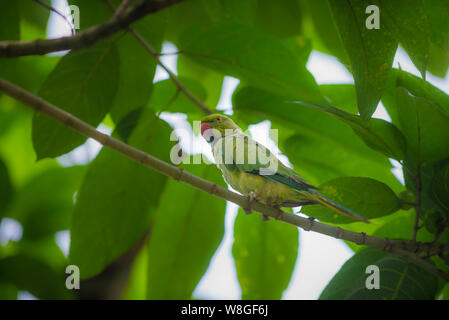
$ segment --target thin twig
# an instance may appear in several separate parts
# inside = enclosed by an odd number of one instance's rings
[[[52,6],[48,5],[40,0],[32,0],[42,6],[58,15],[64,19],[67,24],[70,28],[72,36],[75,34],[75,31],[72,24],[65,15],[60,12],[54,8]]]
[[[99,41],[108,37],[122,29],[126,28],[131,24],[147,15],[161,10],[183,0],[144,0],[133,7],[128,9],[122,14],[113,16],[107,21],[103,23],[89,28],[72,36],[53,39],[40,39],[32,41],[0,41],[0,58],[10,58],[31,55],[39,55],[66,50],[88,47]]]
[[[140,34],[133,28],[130,26],[126,29],[128,29],[130,33],[144,48],[156,61],[158,65],[162,67],[166,71],[170,78],[173,82],[186,96],[189,99],[196,105],[206,114],[212,114],[212,111],[198,98],[185,87],[180,81],[177,77],[168,67],[164,65],[160,59],[160,55]],[[115,11],[115,7],[110,0],[105,0],[105,1],[113,12]]]
[[[83,135],[94,139],[104,146],[112,149],[144,165],[176,180],[181,181],[191,186],[220,198],[233,202],[243,208],[247,205],[247,197],[238,194],[208,181],[161,160],[114,138],[98,131],[92,126],[37,96],[5,80],[0,78],[0,90],[15,99],[48,116]],[[277,219],[304,229],[352,242],[361,245],[366,245],[399,255],[409,262],[415,264],[449,282],[449,275],[416,255],[404,249],[404,242],[395,243],[389,240],[351,231],[317,222],[311,224],[309,219],[283,211],[279,209],[266,206],[258,202],[253,202],[251,206],[253,210],[263,215]]]

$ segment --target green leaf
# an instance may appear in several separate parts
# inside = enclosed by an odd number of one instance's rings
[[[115,132],[122,138],[124,142],[127,142],[129,137],[138,124],[141,116],[145,111],[145,109],[143,108],[139,108],[130,112],[121,119],[117,124],[115,128]]]
[[[428,82],[409,73],[399,70],[397,73],[397,86],[406,88],[407,90],[415,96],[419,96],[428,100],[435,104],[435,105],[440,111],[440,112],[449,117],[449,96],[444,92],[434,86]]]
[[[343,1],[331,0],[330,3],[332,14],[344,47],[346,49],[354,78],[357,93],[358,107],[360,114],[363,119],[369,119],[374,112],[383,93],[397,47],[397,43],[390,31],[386,28],[374,29],[370,30],[366,28],[365,21],[367,17],[365,11],[367,4],[360,0],[347,0]]]
[[[259,214],[245,215],[240,209],[234,224],[234,241],[232,251],[236,268],[238,280],[240,284],[242,292],[242,299],[280,299],[282,294],[289,284],[294,268],[298,252],[298,228],[273,219],[267,222],[263,221]]]
[[[225,201],[181,183],[171,180],[167,184],[162,196],[159,208],[155,214],[153,227],[150,235],[148,251],[147,299],[190,299],[193,291],[207,269],[213,255],[221,241],[224,234],[224,227]],[[189,172],[225,187],[220,171],[212,166],[189,165],[184,167]]]
[[[330,106],[323,105],[309,104],[305,103],[304,105],[310,107],[329,113],[350,126],[354,131],[365,143],[368,146],[374,150],[380,152],[388,157],[400,160],[404,159],[405,153],[405,138],[397,128],[395,125],[382,119],[370,119],[366,121],[358,116],[354,115]]]
[[[26,290],[35,296],[40,299],[68,299],[73,298],[73,293],[65,287],[65,281],[66,275],[63,268],[56,270],[48,265],[32,257],[20,254],[18,255],[10,256],[0,259],[0,282],[12,284],[20,290]]]
[[[354,84],[328,84],[326,85],[320,85],[320,88],[324,96],[329,100],[329,104],[337,107],[342,110],[352,114],[358,114],[357,103],[356,90]]]
[[[415,216],[413,211],[399,211],[392,216],[396,217],[388,221],[379,226],[372,234],[374,236],[383,238],[396,239],[402,239],[407,240],[412,239],[414,227]],[[423,228],[424,229],[420,229],[417,235],[417,241],[430,242],[434,240],[434,235],[433,235]],[[377,225],[378,220],[376,220]]]
[[[15,198],[7,215],[21,222],[24,230],[23,237],[27,239],[36,239],[45,235],[53,235],[56,231],[68,229],[72,218],[72,213],[75,193],[78,189],[85,172],[85,167],[81,166],[63,168],[57,167],[48,169],[37,175],[28,181],[24,186],[17,190]]]
[[[158,112],[168,111],[174,113],[179,112],[189,114],[193,114],[202,115],[203,113],[199,107],[189,99],[188,99],[184,93],[179,91],[178,87],[169,79],[159,81],[154,84],[154,91],[148,105],[152,109]],[[202,101],[206,101],[207,93],[204,87],[197,81],[181,77],[179,79],[185,88],[195,95],[195,96]]]
[[[362,216],[367,219],[371,219],[387,215],[400,209],[399,200],[393,191],[385,184],[370,178],[354,177],[344,177],[331,180],[319,186],[320,192],[327,197]],[[302,208],[302,212],[321,221],[336,223],[347,223],[354,222],[354,220],[319,205],[311,205]]]
[[[0,40],[20,40],[20,26],[19,9],[17,1],[1,1],[0,4]]]
[[[298,35],[301,32],[302,12],[297,0],[286,0],[279,2],[261,0],[257,2],[255,17],[255,23],[264,31],[274,36],[281,38]],[[278,22],[282,21],[282,23]]]
[[[243,86],[239,86],[233,96],[233,104],[236,114],[244,119],[248,119],[252,116],[256,117],[260,121],[268,119],[273,122],[278,123],[303,135],[318,137],[324,140],[332,141],[351,152],[359,152],[365,154],[367,158],[371,158],[377,161],[383,158],[375,152],[366,147],[363,143],[346,124],[332,116],[319,110],[293,103],[286,101],[281,97],[268,92],[257,89],[253,87]]]
[[[447,0],[424,0],[424,4],[426,12],[427,18],[430,24],[430,36],[431,44],[429,50],[430,56],[429,58],[428,71],[439,77],[444,78],[447,73],[449,65],[449,53],[448,49],[449,39],[449,8]]]
[[[221,94],[223,83],[224,75],[195,62],[185,56],[181,54],[178,58],[177,64],[178,78],[188,79],[197,81],[206,90],[206,94],[207,98],[203,102],[212,109],[216,107],[219,101]],[[183,84],[186,81],[182,81]]]
[[[121,62],[120,67],[120,79],[119,86],[115,100],[110,112],[112,118],[116,123],[125,115],[130,111],[144,106],[147,104],[153,89],[153,80],[157,66],[156,61],[134,37],[128,33],[117,44]],[[133,24],[133,27],[139,34],[156,52],[160,52],[165,26],[165,15],[158,13],[146,17]]]
[[[50,15],[50,10],[49,10],[37,2],[36,1],[22,0],[18,1],[12,1],[18,3],[20,10],[20,16],[28,22],[39,29],[42,33],[44,37],[47,29],[47,25]],[[51,0],[42,0],[42,2],[48,5],[51,5]]]
[[[430,27],[423,0],[396,0],[394,1],[378,1],[381,18],[381,30],[383,26],[382,23],[390,30],[391,34],[395,35],[398,40],[404,47],[413,62],[424,79],[429,58],[430,38]]]
[[[7,283],[0,282],[0,300],[16,300],[18,297],[18,291],[16,287],[14,285]]]
[[[320,296],[320,300],[351,299],[358,300],[362,299],[407,300],[434,299],[438,289],[438,282],[435,276],[416,266],[408,263],[398,256],[372,248],[368,248],[357,253],[345,263],[325,288]],[[366,282],[372,283],[368,278],[373,272],[365,273],[368,266],[373,265],[379,267],[380,289],[366,289]]]
[[[446,164],[437,170],[434,176],[433,176],[431,189],[432,195],[436,202],[440,207],[443,210],[449,215],[449,161]]]
[[[0,41],[11,40],[20,40],[20,22],[19,9],[18,5],[16,1],[0,1]],[[0,59],[0,76],[6,78],[10,80],[15,80],[14,73],[19,63],[18,63],[17,59]]]
[[[70,260],[81,268],[81,278],[88,278],[98,273],[112,261],[132,247],[143,235],[149,226],[150,218],[158,204],[159,198],[166,181],[166,177],[108,148],[103,148],[97,157],[90,165],[77,196],[71,230],[71,237]],[[164,160],[169,161],[170,148],[169,137],[171,130],[167,124],[155,117],[152,110],[147,110],[141,117],[138,125],[129,138],[129,144]]]
[[[12,59],[0,59],[0,77],[4,78],[32,92],[36,91],[42,83],[42,79],[44,79],[60,57],[42,56],[26,56]],[[22,17],[26,19],[31,15],[42,18],[41,14],[46,14],[47,19],[45,25],[49,15],[49,11],[33,1],[24,0],[18,1],[0,1],[0,41],[7,40],[21,40],[26,32],[28,28],[24,28]],[[45,27],[43,27],[43,33],[40,37],[45,37]],[[3,94],[0,91],[0,96]]]
[[[299,173],[306,176],[309,169],[320,183],[332,178],[346,175],[350,172],[354,172],[354,175],[369,176],[373,174],[375,179],[377,173],[382,181],[387,182],[391,187],[400,186],[390,171],[391,165],[386,158],[368,147],[364,143],[347,124],[329,114],[316,109],[286,102],[278,96],[254,88],[239,86],[233,96],[233,103],[236,116],[250,123],[269,119],[272,123],[272,129],[278,129],[278,136],[296,136],[285,147],[286,154],[298,168]],[[370,173],[364,174],[364,168]]]
[[[332,15],[331,9],[329,4],[329,0],[317,0],[311,1],[305,0],[301,2],[308,11],[308,16],[310,17],[313,28],[317,35],[313,38],[314,50],[319,46],[319,41],[323,42],[324,48],[319,48],[318,50],[334,55],[343,63],[347,63],[348,58],[342,42],[341,37],[337,36],[338,30]]]
[[[125,300],[142,300],[146,299],[147,278],[148,262],[148,252],[147,243],[145,243],[135,258],[132,267],[130,271],[129,279],[125,288],[122,299]]]
[[[420,163],[424,161],[434,161],[443,159],[449,156],[449,144],[440,142],[446,140],[449,135],[449,117],[442,113],[436,105],[427,99],[411,95],[408,91],[399,86],[396,90],[396,105],[400,123],[400,129],[405,135],[408,147],[407,153],[416,163]]]
[[[441,292],[441,300],[449,300],[449,284],[446,284]]]
[[[11,202],[13,195],[13,186],[9,176],[8,169],[2,159],[0,157],[0,220],[5,214],[6,210]]]
[[[49,102],[94,126],[100,123],[109,110],[114,100],[115,93],[118,87],[120,61],[115,45],[103,42],[87,49],[72,51],[61,59],[58,64],[45,81],[38,95]],[[59,156],[70,151],[84,142],[87,138],[41,113],[36,112],[33,121],[33,129],[32,133],[33,145],[37,155],[37,159]]]
[[[20,110],[25,111],[16,120],[10,124],[10,128],[0,138],[0,153],[7,166],[11,180],[16,188],[19,188],[29,181],[29,179],[50,168],[58,167],[56,159],[46,159],[37,163],[35,160],[35,155],[30,137],[31,137],[31,127],[30,125],[33,114],[32,110],[25,109],[16,104],[15,100],[10,99],[6,107],[10,107],[14,110]],[[1,106],[5,106],[2,102]]]
[[[391,188],[396,191],[403,190],[402,186],[394,176],[391,171],[391,165],[386,161],[382,161],[376,162],[368,159],[362,154],[351,152],[341,147],[337,144],[320,139],[298,134],[296,134],[286,139],[283,145],[285,153],[288,157],[290,162],[293,163],[297,171],[310,183],[317,185],[332,179],[347,176],[361,176],[375,179],[387,184]]]
[[[199,34],[186,33],[180,45],[180,52],[197,62],[215,70],[248,82],[257,87],[289,97],[314,102],[323,102],[323,98],[313,77],[302,64],[298,63],[295,53],[290,50],[279,40],[247,26],[236,24],[222,24]]]

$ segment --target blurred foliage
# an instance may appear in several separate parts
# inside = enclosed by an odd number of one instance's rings
[[[177,49],[166,54],[177,58],[177,72],[181,84],[214,111],[220,99],[225,75],[239,79],[239,84],[232,97],[233,118],[244,128],[267,119],[278,131],[278,146],[298,172],[309,182],[320,187],[323,193],[374,222],[368,225],[338,216],[319,206],[304,207],[302,212],[335,226],[380,237],[410,240],[413,234],[416,205],[421,212],[417,241],[449,242],[449,95],[426,81],[426,73],[443,78],[449,69],[449,3],[445,0],[372,0],[380,9],[380,29],[366,29],[365,20],[370,17],[364,0],[284,0],[187,0],[135,22],[132,27],[159,53],[164,42],[171,42]],[[82,280],[101,291],[103,287],[115,291],[96,296],[130,299],[190,299],[207,270],[223,238],[226,202],[161,175],[104,147],[93,157],[84,137],[39,113],[35,113],[0,92],[0,279],[0,299],[16,299],[23,289],[40,299],[74,299],[84,295],[65,288],[65,267],[71,263],[80,266]],[[107,126],[115,137],[168,162],[174,143],[169,124],[159,117],[162,112],[181,113],[190,121],[200,119],[203,112],[168,79],[153,82],[157,63],[129,32],[121,31],[89,48],[53,55],[0,59],[0,75],[95,126]],[[280,299],[290,283],[299,252],[298,229],[278,221],[263,222],[258,215],[245,216],[240,210],[234,222],[233,258],[242,299]],[[392,254],[347,243],[355,253],[335,275],[323,291],[319,299],[449,299],[449,286],[434,276]],[[0,1],[0,40],[32,40],[46,37],[50,12],[32,0]],[[313,49],[336,58],[353,75],[354,84],[318,84],[306,66]],[[109,19],[113,13],[104,0],[68,0],[80,8],[81,31]],[[225,187],[219,171],[211,165],[182,164],[183,169]],[[391,66],[399,44],[421,73],[421,78]],[[378,265],[381,275],[381,290],[366,290],[367,265]],[[56,242],[58,232],[69,229],[71,239],[68,257]],[[22,230],[21,236],[4,240],[5,226],[14,221]],[[370,118],[381,100],[392,121]],[[392,159],[396,159],[405,181],[403,185],[392,172]],[[431,262],[447,272],[447,261],[433,256]]]

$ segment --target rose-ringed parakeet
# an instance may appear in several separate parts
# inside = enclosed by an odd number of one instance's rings
[[[294,207],[309,204],[319,204],[341,214],[363,222],[369,223],[366,219],[319,193],[317,188],[305,182],[298,173],[282,164],[269,150],[246,134],[228,117],[217,114],[205,116],[201,121],[201,133],[203,137],[211,146],[213,155],[218,167],[222,172],[225,180],[231,187],[244,195],[248,196],[250,200],[255,200],[273,207]]]

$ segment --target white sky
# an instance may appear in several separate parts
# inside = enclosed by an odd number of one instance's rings
[[[316,299],[329,281],[345,261],[352,256],[352,252],[342,241],[315,233],[299,230],[299,253],[291,283],[283,295],[283,299]],[[214,256],[206,273],[194,292],[194,297],[213,299],[240,299],[241,294],[231,253],[233,238],[233,225],[237,210],[237,205],[227,202],[225,229],[225,236]],[[317,52],[313,51],[307,64],[307,68],[313,75],[319,84],[353,83],[352,76],[336,58]],[[58,159],[64,165],[69,165],[85,163],[93,159],[102,146],[90,139],[84,145]],[[4,219],[0,225],[0,243],[20,239],[22,231],[20,224],[11,219]],[[267,146],[274,152],[280,152],[268,136],[270,121],[265,121],[250,127],[250,131],[254,138]],[[234,90],[238,84],[238,80],[230,77],[226,77],[223,86],[221,99],[218,104],[218,110],[231,110],[231,98]],[[209,147],[202,138],[191,133],[190,137],[181,141],[182,146],[191,153],[204,152],[211,158]],[[48,33],[49,37],[61,36],[70,32],[61,18],[52,13],[50,19]],[[400,65],[402,69],[419,76],[419,73],[403,50],[399,48],[394,61],[394,67]],[[183,116],[164,113],[162,117],[176,128],[183,128],[191,132],[191,126]],[[68,231],[61,231],[56,234],[55,239],[65,254],[68,253],[70,235]],[[427,73],[427,80],[447,93],[449,92],[449,77],[441,79]],[[176,73],[176,55],[168,55],[160,57],[165,64]],[[380,105],[373,116],[389,120],[389,117],[382,105]],[[168,78],[167,74],[158,66],[155,77],[155,82]],[[163,52],[176,52],[176,47],[166,42],[163,47]],[[53,0],[53,5],[60,10],[65,7],[65,0]],[[34,297],[23,291],[19,297],[23,299],[30,299]],[[98,128],[105,133],[110,133],[110,128],[102,125]],[[400,167],[393,172],[402,180]],[[283,155],[282,161],[288,165],[288,159]],[[396,167],[398,162],[393,162]]]

